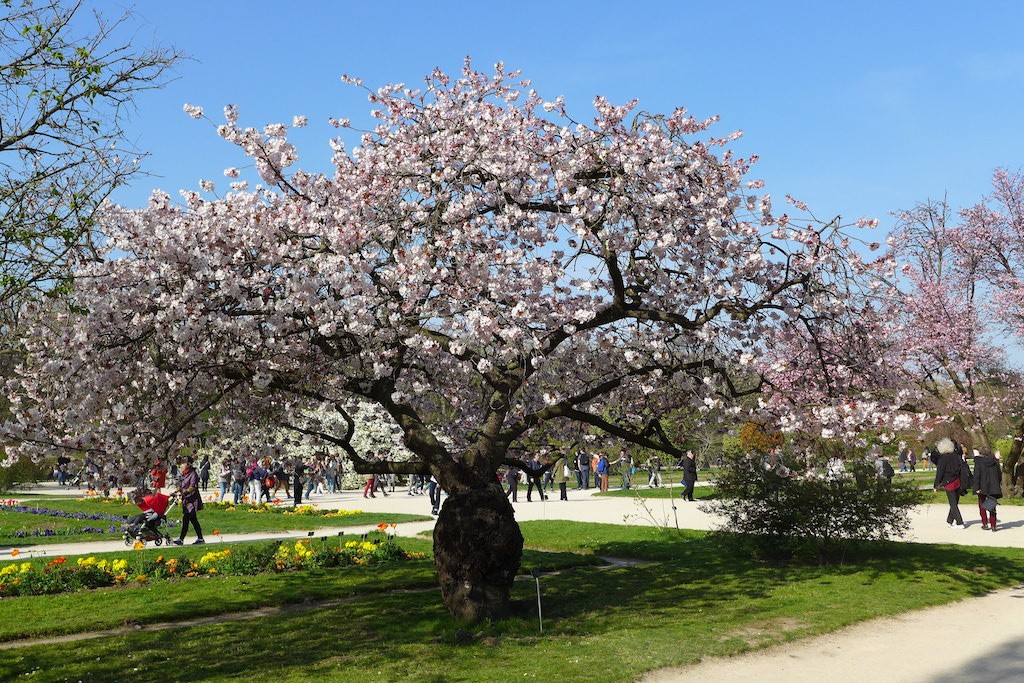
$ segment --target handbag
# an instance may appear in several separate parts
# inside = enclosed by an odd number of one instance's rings
[[[997,505],[997,499],[991,496],[987,496],[981,504],[982,508],[991,513],[996,511]]]
[[[569,467],[568,464],[563,464],[563,476],[567,477],[567,478],[572,476],[572,471]]]

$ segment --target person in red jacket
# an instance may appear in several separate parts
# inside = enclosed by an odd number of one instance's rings
[[[159,459],[155,464],[150,474],[151,476],[151,482],[155,492],[160,492],[160,490],[166,486],[167,469]]]

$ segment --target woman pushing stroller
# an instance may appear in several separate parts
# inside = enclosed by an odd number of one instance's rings
[[[203,509],[203,503],[201,494],[199,490],[199,479],[198,474],[194,467],[194,459],[186,456],[178,483],[178,490],[175,495],[180,497],[183,511],[182,526],[179,538],[172,541],[176,545],[182,545],[190,524],[194,527],[197,537],[193,544],[205,544],[203,533],[197,517],[197,512]]]

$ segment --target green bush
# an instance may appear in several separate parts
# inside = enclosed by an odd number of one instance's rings
[[[724,531],[737,535],[732,539],[767,560],[814,559],[822,563],[844,556],[862,542],[903,536],[909,528],[908,515],[911,507],[922,501],[922,495],[913,482],[897,479],[891,482],[877,477],[874,463],[860,457],[831,474],[823,462],[796,462],[789,456],[755,457],[727,462],[715,478],[720,497],[702,505],[725,518]]]
[[[0,468],[0,492],[10,492],[19,485],[30,484],[49,479],[53,468],[47,463],[37,464],[19,456],[18,460],[8,468]]]
[[[724,461],[735,461],[740,459],[743,455],[743,450],[741,441],[738,436],[726,435],[722,437],[722,453]]]

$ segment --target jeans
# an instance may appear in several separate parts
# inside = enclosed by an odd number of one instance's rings
[[[428,485],[428,492],[433,514],[437,514],[439,510],[441,501],[441,492],[440,488],[436,482],[432,481]]]
[[[223,502],[224,499],[227,492],[228,486],[228,482],[221,481],[219,484],[219,497],[218,502]]]

